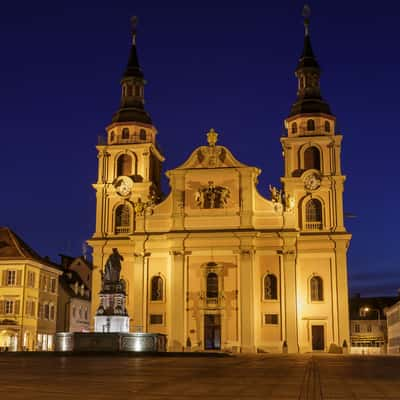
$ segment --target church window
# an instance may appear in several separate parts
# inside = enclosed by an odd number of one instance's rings
[[[308,121],[307,119],[307,130],[310,131],[314,131],[315,129],[315,121],[313,119],[309,119]]]
[[[307,202],[305,209],[306,215],[306,229],[314,230],[318,230],[322,229],[322,206],[320,201],[316,199],[312,199]]]
[[[144,129],[140,129],[139,136],[140,140],[146,140],[146,130]]]
[[[123,128],[122,131],[122,139],[129,139],[129,129],[127,128]]]
[[[326,132],[330,132],[331,131],[330,126],[330,125],[329,121],[325,121],[325,130]]]
[[[115,217],[115,233],[125,233],[129,232],[130,222],[130,210],[128,206],[124,205],[120,205],[116,208]]]
[[[132,173],[132,158],[130,155],[124,154],[118,158],[117,163],[117,176],[130,176]]]
[[[293,134],[297,133],[298,129],[297,128],[297,124],[295,121],[294,124],[293,122],[291,126],[292,128],[292,132]]]
[[[323,301],[323,282],[322,278],[318,276],[315,276],[311,278],[310,283],[310,287],[311,301]]]
[[[207,274],[207,298],[217,298],[218,296],[218,276],[216,273],[212,272],[211,272]]]
[[[154,301],[162,301],[163,299],[163,279],[159,276],[153,276],[151,280],[151,300]]]
[[[277,284],[277,280],[276,276],[272,274],[269,274],[264,277],[264,300],[276,300],[278,297]]]
[[[320,170],[320,152],[318,148],[314,146],[311,146],[306,149],[304,153],[304,168],[305,170],[312,169]]]

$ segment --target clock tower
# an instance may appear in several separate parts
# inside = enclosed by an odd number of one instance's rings
[[[312,337],[312,349],[317,348],[330,329],[338,345],[349,344],[347,266],[347,251],[351,237],[344,226],[343,195],[345,178],[341,169],[341,152],[342,136],[336,132],[336,117],[332,114],[329,104],[321,97],[320,82],[321,71],[312,49],[309,28],[308,14],[305,19],[305,28],[304,45],[295,73],[298,81],[297,98],[291,108],[290,114],[285,120],[286,136],[281,138],[284,158],[284,175],[281,179],[287,205],[293,206],[294,216],[294,225],[299,234],[296,246],[297,258],[296,274],[292,278],[303,276],[307,286],[299,285],[297,304],[301,304],[300,309],[302,314],[299,318],[300,351],[307,351],[308,347],[301,344],[306,342],[307,335]],[[319,313],[325,307],[323,303],[327,298],[326,289],[322,289],[322,281],[328,281],[328,276],[332,286],[329,301],[336,305],[331,318],[338,323],[328,327],[323,319],[311,318],[313,307],[320,307]]]

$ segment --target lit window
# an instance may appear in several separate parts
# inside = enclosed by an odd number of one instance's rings
[[[159,276],[154,276],[151,280],[151,300],[154,301],[162,301],[163,299],[163,279]]]
[[[277,325],[279,322],[278,314],[264,314],[264,324],[266,324]]]
[[[278,297],[277,284],[277,280],[276,276],[272,274],[269,274],[265,276],[264,281],[264,300],[276,300]]]
[[[310,283],[311,301],[323,301],[323,283],[322,278],[318,276],[314,276],[310,281]]]

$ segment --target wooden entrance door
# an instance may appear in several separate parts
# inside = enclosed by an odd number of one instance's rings
[[[204,346],[206,350],[220,350],[221,346],[221,330],[220,315],[208,314],[204,316]]]
[[[322,325],[312,325],[312,350],[323,350],[325,349],[324,338],[324,326]]]

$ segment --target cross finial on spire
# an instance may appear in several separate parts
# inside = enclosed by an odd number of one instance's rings
[[[131,23],[132,39],[132,43],[135,47],[136,44],[136,40],[137,24],[138,19],[137,16],[132,16],[131,19]]]
[[[306,36],[310,35],[309,34],[309,27],[311,11],[310,6],[307,4],[305,4],[303,8],[302,15],[304,17],[305,35]]]

